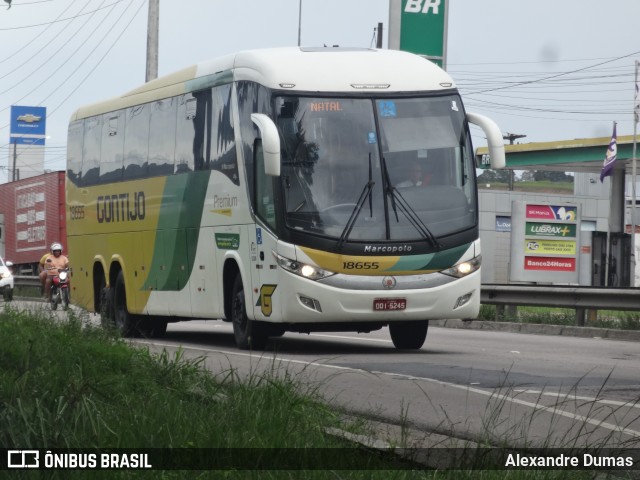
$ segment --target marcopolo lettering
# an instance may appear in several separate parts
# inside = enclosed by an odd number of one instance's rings
[[[396,253],[409,252],[413,249],[411,245],[397,245],[383,246],[365,245],[364,250],[365,253]]]
[[[98,223],[110,223],[131,221],[144,220],[146,213],[145,197],[144,192],[133,192],[133,195],[126,193],[115,194],[97,197],[97,219]]]

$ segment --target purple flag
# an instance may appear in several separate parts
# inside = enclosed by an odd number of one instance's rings
[[[603,167],[600,174],[600,181],[603,182],[604,178],[612,174],[617,154],[617,142],[616,127],[616,123],[614,123],[613,132],[606,154]]]

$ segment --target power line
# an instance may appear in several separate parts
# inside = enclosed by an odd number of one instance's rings
[[[49,30],[56,22],[60,17],[66,13],[77,0],[75,0],[65,8],[54,21],[50,23],[37,35],[32,36],[31,40],[23,45],[18,49],[14,50],[12,54],[5,58],[0,60],[0,64],[1,64],[7,61],[20,53],[28,47],[35,41],[43,38],[43,34]],[[52,1],[48,0],[46,1]]]
[[[568,75],[593,68],[593,67],[600,66],[606,64],[636,55],[640,54],[640,50],[632,53],[612,59],[601,62],[596,64],[566,72],[563,72],[538,79],[522,82],[518,84],[510,85],[503,86],[476,92],[472,92],[475,94],[479,94],[502,89],[511,88],[515,86],[528,85],[528,84],[537,83]]]
[[[117,0],[113,3],[105,6],[97,9],[98,10],[83,13],[75,16],[56,20],[52,22],[48,22],[23,26],[16,27],[12,27],[0,28],[0,31],[4,31],[24,29],[31,28],[48,25],[48,24],[61,22],[74,19],[83,16],[90,15],[96,11],[108,8],[125,0]]]

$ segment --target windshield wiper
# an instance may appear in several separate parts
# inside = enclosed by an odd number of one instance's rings
[[[391,195],[391,200],[392,208],[395,214],[397,223],[399,221],[395,199],[395,197],[393,193],[395,189],[390,179],[388,171],[385,157],[383,155],[382,160],[382,172],[386,186],[385,187],[385,195]]]
[[[344,243],[350,234],[361,211],[368,196],[369,199],[370,213],[371,218],[373,214],[372,191],[375,184],[373,181],[371,153],[369,153],[369,176],[368,181],[365,185],[357,202],[344,228],[337,244],[337,250],[342,250]]]
[[[406,216],[410,223],[423,237],[431,242],[437,249],[443,248],[436,238],[430,230],[424,223],[416,212],[404,198],[395,186],[391,182],[387,167],[386,160],[383,155],[382,160],[382,169],[386,185],[384,194],[390,196],[391,200],[391,205],[396,217],[396,221],[399,222],[398,209]]]

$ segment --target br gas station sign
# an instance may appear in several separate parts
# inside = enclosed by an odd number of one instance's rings
[[[448,0],[390,0],[389,37],[389,48],[406,51],[424,56],[444,68],[446,67],[447,8]]]

